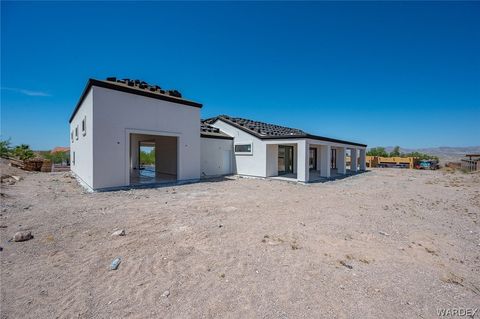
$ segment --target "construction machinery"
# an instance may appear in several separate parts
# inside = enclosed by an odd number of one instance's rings
[[[371,156],[366,156],[367,167],[371,167],[400,168],[408,168],[413,169],[415,166],[415,158],[411,157],[391,157]]]
[[[420,160],[416,163],[415,168],[420,169],[424,169],[435,170],[440,168],[438,161],[434,160]]]

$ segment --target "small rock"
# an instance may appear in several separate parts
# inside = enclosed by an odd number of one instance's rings
[[[382,231],[379,231],[379,234],[386,236],[390,236],[391,235],[387,233]]]
[[[223,224],[219,224],[218,227],[221,228],[223,227]]]
[[[349,269],[353,269],[353,265],[352,267],[349,263],[348,265],[345,261],[340,261],[340,264]]]
[[[121,262],[121,258],[120,257],[116,257],[118,258],[115,258],[112,262],[110,266],[110,270],[117,270]]]
[[[30,231],[20,231],[14,234],[13,241],[16,242],[29,241],[27,240],[33,239],[33,236]]]
[[[112,233],[111,236],[125,236],[126,232],[125,234],[125,230],[121,229],[122,230],[118,230]]]
[[[163,291],[162,297],[169,297],[170,293],[169,289],[168,291],[167,289],[164,293]]]

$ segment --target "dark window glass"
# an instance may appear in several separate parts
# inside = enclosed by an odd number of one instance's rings
[[[238,144],[240,145],[235,145],[235,152],[246,152],[250,153],[252,150],[252,145],[250,144]]]

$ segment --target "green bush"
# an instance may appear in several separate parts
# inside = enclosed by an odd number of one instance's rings
[[[29,145],[24,144],[20,144],[22,145],[17,146],[13,149],[13,153],[14,157],[16,157],[21,160],[27,160],[32,158],[35,156],[33,152],[30,148]]]
[[[52,161],[52,163],[58,164],[65,163],[65,162],[68,163],[70,158],[70,156],[69,152],[56,152],[54,153],[47,153],[43,154],[43,157]]]
[[[371,156],[377,156],[384,157],[388,157],[388,153],[386,152],[385,148],[381,147],[377,147],[369,150],[366,154],[366,155]]]
[[[155,164],[155,149],[153,149],[149,152],[148,152],[141,150],[140,153],[140,164],[143,165],[151,165]]]
[[[12,149],[10,141],[10,139],[6,140],[0,140],[0,157],[8,157],[12,155]]]
[[[425,153],[416,152],[406,153],[407,154],[403,153],[400,152],[400,148],[399,146],[395,146],[391,153],[387,153],[384,147],[379,147],[371,148],[367,153],[368,156],[392,157],[412,157],[416,158],[420,160],[439,160],[437,156],[430,155]]]

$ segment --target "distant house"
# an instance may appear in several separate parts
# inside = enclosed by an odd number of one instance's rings
[[[63,166],[68,166],[70,165],[70,161],[69,157],[70,153],[70,147],[54,147],[50,152],[50,154],[54,155],[55,154],[64,155],[58,157],[58,162],[53,163],[55,164],[59,164]],[[63,154],[58,154],[60,153],[65,153]]]
[[[101,190],[135,185],[193,181],[214,176],[235,174],[260,177],[281,177],[300,182],[308,182],[329,177],[335,174],[345,174],[366,168],[366,149],[367,145],[309,134],[301,130],[223,115],[201,121],[200,114],[202,104],[185,99],[177,90],[165,90],[138,80],[109,78],[105,81],[89,79],[70,119],[70,135],[71,169],[88,189]],[[153,167],[141,166],[141,157],[148,152],[155,158]],[[347,171],[346,160],[347,152],[355,159]]]
[[[70,152],[70,147],[57,147],[53,148],[50,152],[51,154],[58,153]]]

